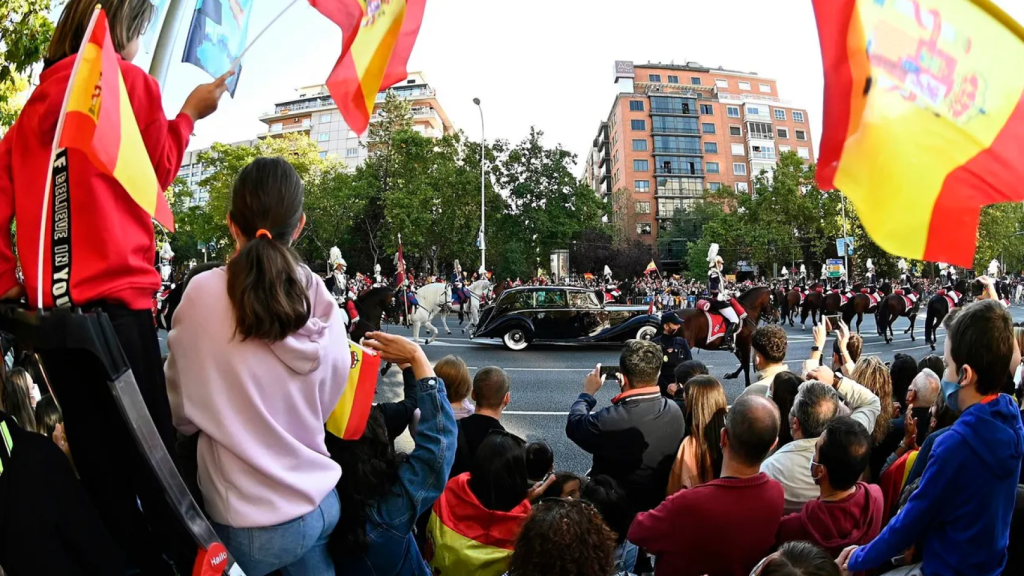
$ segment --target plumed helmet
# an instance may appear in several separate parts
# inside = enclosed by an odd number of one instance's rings
[[[988,273],[991,275],[997,275],[999,272],[999,268],[1000,268],[998,260],[994,259],[990,263],[988,267]]]
[[[463,272],[462,271],[462,268],[460,264],[459,260],[455,260],[454,263],[454,270],[459,273]]]
[[[805,264],[802,263],[800,266],[800,274],[805,275],[806,273],[806,269]]]
[[[713,265],[717,262],[721,262],[721,259],[718,255],[719,249],[719,245],[716,243],[712,243],[709,247],[707,257],[707,261],[709,265]]]
[[[869,270],[873,270],[874,268],[874,266],[872,260],[869,258],[868,257],[866,264],[867,269]]]
[[[170,260],[174,257],[174,253],[171,247],[170,242],[165,242],[160,251],[160,257],[165,260]]]
[[[937,264],[939,269],[942,271],[946,271],[949,267],[949,264],[944,262],[938,262]]]
[[[898,262],[897,265],[900,270],[904,272],[908,270],[908,265],[906,261],[906,260],[901,258]]]
[[[343,266],[347,266],[342,256],[340,249],[336,245],[330,249],[329,254],[329,259],[330,265],[332,269],[336,268],[339,263]]]

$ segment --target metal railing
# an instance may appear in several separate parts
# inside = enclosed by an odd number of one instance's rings
[[[699,128],[671,127],[652,127],[652,135],[700,135],[701,133]]]
[[[750,101],[777,102],[778,103],[789,104],[791,101],[787,99],[783,99],[773,96],[768,96],[759,94],[739,93],[734,93],[722,91],[717,91],[717,95],[719,99],[733,100]]]
[[[691,154],[697,156],[701,156],[703,151],[698,147],[688,147],[665,145],[659,145],[655,144],[654,149],[654,154],[664,153],[675,154]]]
[[[746,140],[752,140],[750,139],[761,140],[766,140],[770,141],[775,139],[775,135],[772,133],[753,133],[748,130],[746,136]]]
[[[748,156],[752,159],[756,159],[777,160],[777,155],[773,152],[760,152],[750,151]]]
[[[699,116],[699,109],[693,109],[688,107],[684,108],[679,108],[659,106],[653,106],[652,104],[650,111],[653,114],[667,114],[686,115]]]

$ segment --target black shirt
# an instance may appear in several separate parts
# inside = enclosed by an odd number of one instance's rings
[[[654,342],[661,346],[663,354],[663,362],[658,382],[662,395],[667,396],[667,389],[668,385],[674,382],[674,371],[677,366],[683,362],[692,359],[691,349],[686,339],[680,336],[664,334],[654,339]]]
[[[448,478],[452,478],[458,475],[470,471],[474,462],[476,451],[490,432],[494,430],[505,430],[500,422],[493,417],[480,414],[474,414],[458,421],[458,443],[454,462]]]

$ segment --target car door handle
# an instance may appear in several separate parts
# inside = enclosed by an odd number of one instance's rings
[[[545,313],[541,312],[543,313],[538,314],[538,318],[543,318],[545,317]]]

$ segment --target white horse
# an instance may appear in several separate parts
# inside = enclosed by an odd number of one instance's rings
[[[470,332],[477,327],[480,317],[480,312],[483,301],[491,291],[493,285],[486,279],[481,279],[468,286],[471,295],[469,305],[465,311],[468,316],[468,323],[462,328],[462,332],[466,333],[468,329]],[[461,305],[457,304],[450,304],[451,310],[458,310]]]
[[[436,316],[440,315],[447,334],[452,334],[446,322],[446,316],[443,312],[451,301],[451,287],[443,283],[432,283],[421,287],[414,292],[419,304],[416,309],[409,312],[409,319],[413,328],[413,341],[418,341],[420,328],[425,326],[430,336],[423,344],[428,344],[434,341],[438,334],[437,328],[433,326],[431,322]]]

